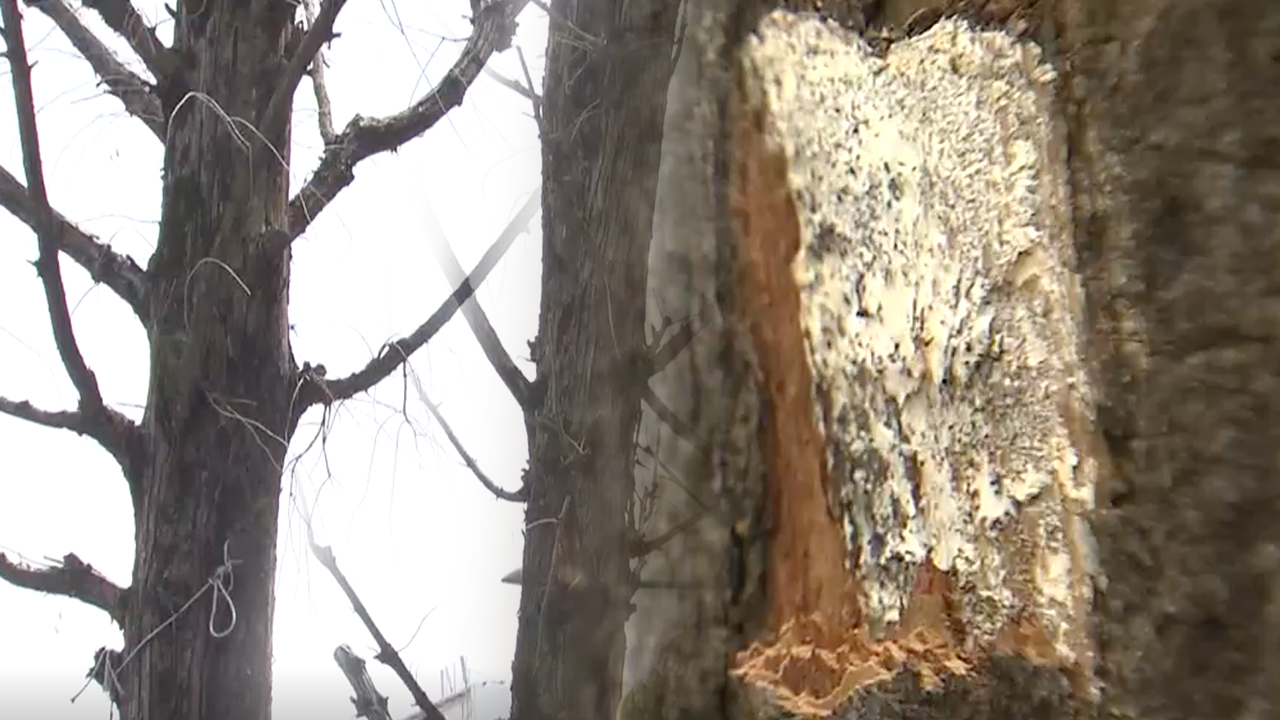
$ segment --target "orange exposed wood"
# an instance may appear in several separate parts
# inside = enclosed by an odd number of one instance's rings
[[[812,382],[800,320],[801,302],[791,265],[800,245],[800,225],[787,180],[787,161],[780,151],[770,147],[761,130],[763,118],[754,113],[739,113],[733,140],[734,173],[731,209],[736,226],[738,274],[742,316],[748,319],[759,369],[764,420],[759,439],[768,470],[767,495],[771,528],[767,568],[770,628],[778,628],[793,618],[816,614],[839,626],[856,622],[857,607],[850,575],[846,568],[847,551],[841,524],[829,509],[824,442],[815,418]]]

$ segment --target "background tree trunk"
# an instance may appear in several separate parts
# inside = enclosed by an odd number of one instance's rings
[[[612,717],[618,698],[632,581],[630,565],[633,458],[640,399],[651,366],[644,324],[646,270],[665,103],[678,3],[673,0],[647,0],[620,4],[605,0],[558,1],[552,4],[542,119],[544,193],[542,293],[538,335],[534,349],[541,405],[527,419],[530,451],[522,598],[512,685],[514,719],[598,720]]]
[[[187,63],[181,84],[161,89],[161,103],[169,124],[164,165],[165,183],[158,244],[148,268],[154,282],[150,312],[151,380],[144,427],[152,439],[150,458],[135,502],[137,545],[133,587],[138,589],[125,624],[126,649],[138,653],[123,671],[127,696],[123,705],[127,718],[262,719],[270,717],[272,605],[281,469],[290,435],[295,373],[287,335],[289,244],[266,230],[287,227],[289,139],[288,125],[262,139],[227,118],[262,118],[289,55],[285,46],[293,28],[293,7],[286,3],[179,3],[174,48]],[[229,559],[236,562],[224,578],[231,600],[206,585]],[[204,589],[202,598],[149,640],[145,637]],[[211,633],[231,629],[224,638]]]
[[[651,280],[654,312],[702,314],[710,322],[688,353],[655,380],[655,388],[692,432],[648,419],[644,427],[685,489],[663,487],[657,526],[675,527],[705,503],[708,518],[653,555],[649,567],[701,584],[704,592],[640,596],[629,629],[627,718],[733,718],[792,716],[947,718],[1265,716],[1276,682],[1269,596],[1274,582],[1275,432],[1268,416],[1277,388],[1270,334],[1278,187],[1261,155],[1276,146],[1278,11],[1259,2],[1173,3],[969,3],[959,7],[989,30],[939,19],[943,9],[886,3],[852,23],[875,42],[764,8],[691,1],[686,60],[671,91]],[[883,20],[901,16],[911,33],[884,32]]]

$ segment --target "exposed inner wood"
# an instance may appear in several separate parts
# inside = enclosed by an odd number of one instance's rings
[[[857,622],[857,605],[846,564],[847,552],[842,526],[828,508],[825,453],[822,433],[816,425],[811,377],[800,320],[801,298],[790,268],[800,245],[800,225],[787,180],[787,161],[780,151],[772,149],[762,131],[763,113],[750,112],[735,122],[734,150],[735,174],[731,208],[736,224],[738,275],[743,316],[748,318],[759,370],[764,418],[759,439],[767,467],[767,492],[771,529],[767,570],[770,615],[767,625],[776,629],[792,618],[815,614],[840,627]]]
[[[731,207],[735,227],[740,309],[749,324],[759,369],[763,414],[759,440],[767,468],[767,492],[770,528],[767,568],[768,626],[773,632],[739,655],[733,674],[752,684],[770,686],[779,702],[797,715],[822,716],[832,712],[859,689],[906,671],[916,672],[925,686],[937,683],[943,675],[969,673],[972,665],[959,654],[950,578],[927,561],[921,567],[903,623],[882,640],[873,641],[859,621],[858,584],[847,564],[848,553],[842,524],[829,505],[825,441],[816,420],[812,378],[801,321],[802,299],[791,266],[801,246],[801,227],[788,178],[787,158],[766,137],[764,110],[744,106],[739,95],[731,105],[733,153]]]

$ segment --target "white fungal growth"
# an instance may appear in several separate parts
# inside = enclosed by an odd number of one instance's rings
[[[1055,78],[1035,47],[998,32],[979,31],[949,19],[877,56],[858,37],[815,21],[775,12],[745,49],[756,98],[770,118],[768,132],[788,161],[792,192],[800,220],[801,247],[794,261],[820,424],[826,436],[830,472],[840,490],[852,564],[862,580],[866,610],[877,630],[900,622],[919,564],[928,561],[952,575],[971,642],[988,640],[1017,616],[1033,615],[1064,658],[1072,656],[1081,621],[1087,525],[1074,517],[1092,507],[1094,466],[1081,455],[1069,415],[1083,407],[1087,389],[1078,357],[1080,311],[1066,204],[1064,160],[1057,152],[1050,90]]]

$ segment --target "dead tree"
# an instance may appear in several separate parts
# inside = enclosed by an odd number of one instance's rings
[[[332,127],[318,54],[331,39],[345,0],[323,0],[308,23],[297,22],[298,3],[281,0],[175,3],[172,41],[167,44],[127,0],[86,0],[83,4],[123,38],[146,67],[148,78],[133,73],[83,25],[78,9],[63,0],[27,0],[25,10],[43,12],[62,30],[113,95],[164,144],[164,181],[157,247],[144,266],[77,228],[74,221],[50,207],[45,190],[20,7],[17,0],[2,0],[4,35],[21,133],[25,182],[0,170],[0,205],[31,227],[38,241],[38,268],[58,352],[79,397],[74,409],[40,409],[19,398],[0,398],[0,413],[91,437],[118,461],[132,499],[136,529],[135,567],[129,588],[115,587],[74,554],[54,569],[34,569],[0,556],[0,577],[14,584],[79,599],[105,611],[124,629],[124,648],[99,651],[95,673],[127,719],[262,720],[270,716],[272,600],[282,462],[300,418],[310,407],[326,407],[367,390],[396,370],[437,331],[472,293],[501,253],[495,250],[422,326],[386,346],[363,368],[345,377],[327,377],[321,363],[297,362],[290,349],[287,302],[291,244],[353,179],[357,163],[417,138],[459,102],[492,53],[508,48],[524,0],[478,0],[471,4],[473,31],[453,68],[436,87],[401,112],[385,117],[356,116],[340,131]],[[143,419],[136,423],[104,402],[95,376],[78,349],[59,270],[68,257],[123,300],[146,330],[150,345],[150,385]],[[295,91],[309,72],[320,102],[325,151],[314,174],[291,199],[288,195],[289,140]],[[423,694],[421,712],[434,710]]]

